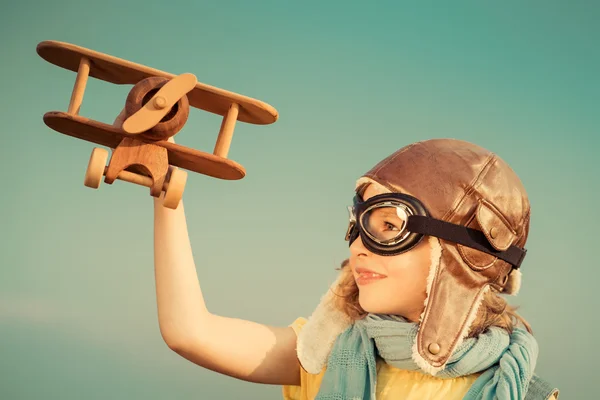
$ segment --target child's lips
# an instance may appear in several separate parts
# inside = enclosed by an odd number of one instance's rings
[[[365,285],[382,279],[386,278],[386,276],[365,268],[357,268],[355,272],[357,273],[355,280],[358,285]]]

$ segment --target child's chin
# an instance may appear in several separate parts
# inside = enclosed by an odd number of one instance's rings
[[[367,296],[363,297],[359,295],[359,303],[361,307],[365,312],[373,314],[385,314],[389,312],[381,303],[381,302],[376,299],[371,298],[367,298]]]

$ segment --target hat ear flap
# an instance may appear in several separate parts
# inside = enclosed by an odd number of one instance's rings
[[[522,274],[520,269],[513,269],[508,276],[508,278],[502,292],[509,295],[517,295],[519,291],[521,286]]]

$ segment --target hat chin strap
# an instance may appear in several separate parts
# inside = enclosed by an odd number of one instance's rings
[[[426,288],[426,297],[424,303],[423,310],[419,318],[419,324],[421,324],[427,308],[432,286],[440,265],[442,250],[439,241],[436,237],[428,236],[431,247],[431,259]],[[434,367],[425,359],[420,355],[418,345],[419,341],[418,340],[418,332],[412,347],[412,357],[416,364],[424,371],[434,375],[442,369]]]
[[[335,293],[343,275],[340,273],[328,290],[322,297],[319,303],[298,335],[297,346],[297,354],[302,367],[311,374],[319,374],[326,365],[328,357],[338,336],[353,323],[352,319],[335,306]],[[428,276],[424,309],[427,307],[430,292],[441,258],[441,247],[437,238],[430,236],[428,239],[432,249],[430,267]],[[424,371],[433,375],[442,368],[434,368],[425,359],[420,356],[416,340],[412,349],[412,357],[416,364]],[[424,315],[424,310],[419,320],[419,324]]]
[[[429,235],[429,242],[431,245],[431,261],[430,268],[427,280],[426,297],[423,310],[419,318],[419,324],[421,324],[428,306],[431,292],[435,279],[441,265],[442,253],[442,248],[438,238]],[[433,376],[444,369],[446,364],[438,365],[433,365],[425,358],[421,354],[419,347],[419,339],[422,333],[420,325],[412,350],[412,357],[416,364],[425,372]],[[491,288],[487,284],[481,291],[478,298],[476,300],[475,305],[468,316],[465,322],[464,327],[457,337],[456,342],[452,347],[455,349],[459,347],[467,336],[474,321],[483,302],[483,298],[486,292]]]

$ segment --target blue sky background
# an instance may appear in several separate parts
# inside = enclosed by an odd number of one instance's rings
[[[76,74],[47,63],[35,53],[36,44],[44,40],[65,41],[174,73],[193,72],[200,81],[266,101],[278,109],[280,121],[266,127],[238,123],[229,156],[247,169],[247,176],[241,181],[221,181],[190,173],[184,199],[198,274],[208,306],[215,313],[286,326],[298,316],[308,316],[335,275],[334,267],[348,254],[343,237],[355,179],[382,158],[408,143],[434,137],[451,137],[473,141],[496,152],[516,170],[527,188],[534,209],[521,295],[511,300],[534,327],[541,349],[537,372],[563,389],[563,398],[589,398],[593,392],[598,324],[596,291],[600,275],[597,258],[599,112],[599,6],[590,1],[451,3],[367,2],[186,1],[60,1],[6,2],[0,13],[0,115],[2,119],[0,235],[0,399],[281,399],[280,388],[242,382],[204,370],[171,352],[161,340],[157,322],[152,248],[152,202],[147,189],[118,181],[97,191],[82,186],[92,144],[50,131],[41,120],[45,111],[66,110]],[[129,88],[90,79],[80,114],[111,124],[122,106]],[[177,143],[212,152],[221,117],[192,109],[188,125],[177,135]]]

